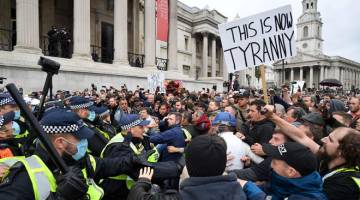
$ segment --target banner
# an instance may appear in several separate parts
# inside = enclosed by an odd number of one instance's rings
[[[168,38],[168,31],[169,11],[169,7],[168,0],[157,0],[157,40],[161,40],[162,41],[167,42]]]
[[[156,74],[150,74],[147,76],[150,93],[155,93],[157,88],[159,87],[159,92],[162,93],[166,93],[164,81],[165,81],[165,77],[164,73],[160,73]]]
[[[296,51],[294,30],[295,22],[292,14],[291,5],[287,5],[282,7],[255,15],[219,25],[219,30],[226,63],[229,72],[233,72],[263,64],[269,64],[272,62],[296,55]]]

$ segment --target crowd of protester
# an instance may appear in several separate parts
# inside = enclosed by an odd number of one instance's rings
[[[43,115],[40,123],[44,124],[59,109],[70,111],[82,119],[95,134],[91,138],[87,136],[89,154],[100,159],[110,159],[123,164],[102,164],[106,166],[115,166],[106,173],[96,171],[94,180],[104,191],[104,199],[127,199],[131,200],[166,199],[222,199],[226,200],[257,199],[333,199],[360,199],[360,96],[344,94],[314,92],[310,93],[298,91],[290,95],[289,87],[285,85],[278,90],[269,89],[269,97],[264,99],[261,92],[242,89],[238,91],[218,92],[214,90],[191,92],[184,88],[163,94],[157,93],[153,94],[139,87],[130,92],[125,85],[118,88],[104,86],[100,88],[93,85],[88,89],[73,92],[60,90],[46,103],[43,114],[39,107],[41,93],[35,92],[23,97],[35,115]],[[21,115],[16,104],[9,104],[1,100],[9,98],[9,94],[5,92],[0,95],[0,115],[2,120],[0,130],[1,158],[20,155],[32,155],[38,146],[32,147],[37,138],[31,138],[31,129]],[[0,182],[0,197],[7,192],[6,187]],[[7,179],[4,170],[0,167],[1,182]],[[5,152],[3,147],[9,147],[12,151],[11,155]],[[13,148],[19,144],[26,148]],[[78,105],[88,105],[83,108]],[[121,175],[114,178],[114,174]],[[67,199],[65,194],[62,199]]]

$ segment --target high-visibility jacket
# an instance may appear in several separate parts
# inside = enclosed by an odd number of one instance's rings
[[[358,168],[340,168],[338,169],[333,171],[327,174],[323,177],[323,181],[324,181],[328,178],[336,174],[341,173],[353,173],[353,176],[352,174],[351,178],[355,183],[357,186],[359,190],[360,193],[360,169]]]
[[[29,157],[19,156],[0,159],[0,163],[4,163],[10,167],[14,165],[15,163],[20,162],[24,165],[27,172],[31,181],[34,194],[34,200],[43,200],[47,199],[51,192],[56,192],[57,185],[55,179],[53,175],[49,169],[41,159],[37,155],[33,155]],[[86,169],[82,169],[82,172],[87,181],[88,189],[87,193],[91,200],[98,200],[102,198],[104,194],[103,189],[96,185],[93,179],[87,177]],[[96,161],[91,155],[90,157],[91,164],[95,171],[96,167]]]
[[[126,181],[127,188],[130,190],[133,186],[135,183],[135,182],[132,178],[125,174],[121,174],[121,175],[110,177],[110,179],[117,180]],[[110,140],[105,147],[101,153],[101,156],[99,157],[103,158],[104,154],[105,151],[108,146],[115,143],[120,143],[124,142],[124,137],[119,133]],[[154,152],[150,155],[148,156],[147,161],[152,163],[156,163],[157,162],[159,158],[159,154],[156,148],[154,146]],[[143,147],[139,149],[131,142],[130,143],[130,147],[134,153],[135,155],[139,155],[142,153],[143,149]]]

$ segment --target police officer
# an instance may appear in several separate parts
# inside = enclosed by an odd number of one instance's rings
[[[69,106],[71,110],[77,114],[84,122],[86,126],[87,126],[94,131],[94,135],[93,137],[89,139],[89,151],[90,149],[92,155],[99,156],[101,152],[109,140],[100,133],[96,128],[94,124],[94,121],[96,117],[96,113],[92,110],[93,106],[93,102],[86,98],[81,96],[74,96],[70,98]]]
[[[26,121],[21,115],[20,109],[14,100],[9,93],[3,92],[5,93],[0,93],[0,114],[4,114],[10,112],[14,112],[13,119],[14,123],[14,128],[16,128],[16,135],[14,135],[14,139],[12,140],[16,140],[17,143],[23,145],[22,148],[22,154],[25,154],[28,149],[28,146],[24,147],[24,145],[27,141],[29,136],[30,131],[30,128]]]
[[[100,106],[100,107],[93,106],[92,111],[94,111],[96,115],[95,119],[93,122],[93,123],[98,131],[107,139],[109,140],[116,135],[117,131],[116,131],[115,127],[113,127],[111,123],[110,112],[108,108],[104,106]]]
[[[140,119],[139,115],[131,114],[123,117],[119,124],[120,125],[124,135],[120,133],[113,137],[109,142],[101,153],[101,157],[110,158],[119,156],[124,157],[128,157],[139,156],[141,159],[146,160],[146,149],[150,149],[150,143],[146,144],[143,136],[144,132],[144,126],[148,125],[150,121]],[[104,199],[126,199],[129,191],[134,183],[134,179],[138,176],[139,169],[129,169],[131,173],[124,174],[116,177],[112,177],[104,180],[101,184],[105,191],[105,195]],[[153,161],[155,162],[158,160],[154,157]]]
[[[40,123],[44,131],[49,137],[56,150],[69,167],[69,171],[65,174],[61,174],[42,144],[38,142],[35,155],[26,158],[22,157],[17,157],[1,159],[0,163],[8,165],[10,168],[7,174],[3,178],[0,184],[0,198],[9,200],[18,199],[40,200],[45,199],[84,199],[84,197],[91,199],[102,199],[103,191],[94,181],[124,173],[128,173],[128,169],[135,167],[139,163],[135,156],[126,158],[118,157],[110,159],[101,159],[90,155],[86,153],[88,143],[87,139],[91,138],[94,134],[92,130],[85,126],[82,120],[74,113],[58,109],[53,109],[46,113]]]
[[[23,155],[20,148],[20,145],[14,138],[15,135],[19,134],[20,130],[19,125],[15,122],[13,122],[14,117],[15,113],[11,111],[4,114],[5,115],[0,115],[0,159],[3,158],[17,156]]]

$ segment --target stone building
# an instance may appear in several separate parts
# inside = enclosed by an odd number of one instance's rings
[[[323,23],[320,16],[320,13],[317,8],[318,0],[303,0],[302,3],[303,10],[301,15],[297,21],[297,38],[296,42],[297,50],[297,55],[283,61],[274,62],[274,70],[275,82],[278,86],[285,82],[291,82],[297,80],[305,81],[305,88],[319,88],[319,82],[325,79],[331,78],[339,80],[343,83],[343,88],[348,91],[353,86],[359,89],[360,83],[360,63],[338,56],[328,56],[323,53],[323,48],[322,27]]]
[[[27,91],[38,90],[42,88],[46,74],[40,70],[37,61],[40,56],[46,56],[62,64],[59,74],[53,77],[54,89],[80,90],[89,87],[91,83],[107,85],[118,87],[125,83],[130,89],[134,89],[138,84],[146,88],[148,74],[163,72],[166,79],[182,80],[186,88],[190,90],[198,90],[204,87],[211,88],[215,85],[219,91],[223,91],[223,82],[228,78],[222,52],[217,25],[226,22],[227,18],[217,11],[206,8],[201,9],[194,7],[190,7],[176,0],[169,0],[169,23],[168,42],[157,40],[156,33],[157,8],[155,0],[0,0],[0,76],[7,78],[6,82],[13,82]],[[65,30],[67,39],[63,40],[69,44],[65,56],[61,44],[52,45],[48,33],[54,26]],[[54,48],[60,51],[59,55],[49,54]]]

